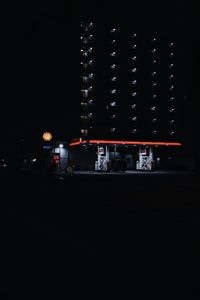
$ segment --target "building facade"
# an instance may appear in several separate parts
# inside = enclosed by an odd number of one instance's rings
[[[176,45],[172,37],[160,36],[150,33],[140,34],[131,29],[117,27],[99,26],[91,22],[81,22],[81,79],[82,83],[81,90],[81,137],[88,137],[116,139],[139,139],[163,141],[164,140],[171,141],[179,139],[179,124],[178,117],[180,93],[177,83],[176,50]]]
[[[180,138],[180,125],[179,118],[180,112],[181,92],[178,67],[176,63],[178,54],[176,42],[173,37],[166,34],[156,34],[149,31],[141,32],[129,26],[98,23],[83,21],[80,25],[80,47],[81,87],[80,130],[79,134],[80,140],[71,142],[72,147],[82,145],[86,146],[97,147],[96,169],[107,169],[107,163],[112,159],[116,159],[117,155],[126,160],[127,164],[134,169],[152,169],[157,159],[157,166],[159,165],[160,153],[165,153],[169,157],[171,152],[176,153],[175,147],[181,147]],[[166,150],[158,151],[158,147]],[[136,159],[130,158],[135,155]]]

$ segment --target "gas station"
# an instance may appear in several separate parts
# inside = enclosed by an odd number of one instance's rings
[[[79,155],[80,165],[81,170],[81,161],[88,162],[91,168],[96,171],[109,171],[113,169],[113,164],[120,162],[118,165],[119,170],[145,170],[150,171],[155,169],[160,163],[160,157],[157,157],[157,148],[168,148],[168,149],[181,147],[181,143],[177,142],[160,142],[138,141],[109,140],[87,140],[80,138],[69,143],[69,150],[70,156],[75,158]],[[122,164],[125,163],[126,167]]]

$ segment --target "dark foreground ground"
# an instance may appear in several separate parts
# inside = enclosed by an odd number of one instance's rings
[[[137,299],[150,298],[157,296],[161,299],[166,298],[176,298],[199,299],[200,295],[200,199],[199,195],[200,189],[199,180],[191,174],[158,173],[146,174],[120,174],[111,176],[103,175],[77,174],[61,177],[39,174],[18,173],[1,177],[1,276],[1,290],[4,295],[1,299],[16,299],[49,299],[50,295],[53,299],[102,298],[133,298]]]

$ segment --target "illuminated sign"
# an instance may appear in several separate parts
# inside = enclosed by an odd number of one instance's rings
[[[143,155],[147,155],[147,148],[143,146],[140,148],[140,153],[139,154]]]
[[[58,154],[53,154],[53,161],[57,164],[61,163],[60,162],[60,155]]]
[[[99,147],[98,150],[99,154],[103,155],[104,153],[104,148],[103,147]]]
[[[52,134],[49,132],[45,132],[42,137],[44,141],[51,141],[52,139]]]

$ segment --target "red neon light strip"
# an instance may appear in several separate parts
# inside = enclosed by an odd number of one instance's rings
[[[181,143],[177,142],[155,142],[139,141],[130,141],[108,140],[89,140],[89,143],[94,144],[117,144],[124,145],[122,144],[133,145],[153,145],[170,146],[181,146]]]
[[[88,143],[93,144],[111,144],[128,145],[149,145],[172,146],[181,146],[181,143],[177,142],[157,142],[139,141],[130,141],[112,140],[89,140]],[[85,140],[82,141],[79,141],[70,143],[69,146],[74,146],[86,143],[88,142]]]
[[[69,144],[69,146],[73,146],[80,145],[82,143],[80,142],[73,142]]]
[[[69,146],[74,146],[86,143],[88,141],[84,140],[83,141],[79,141],[70,143]]]

